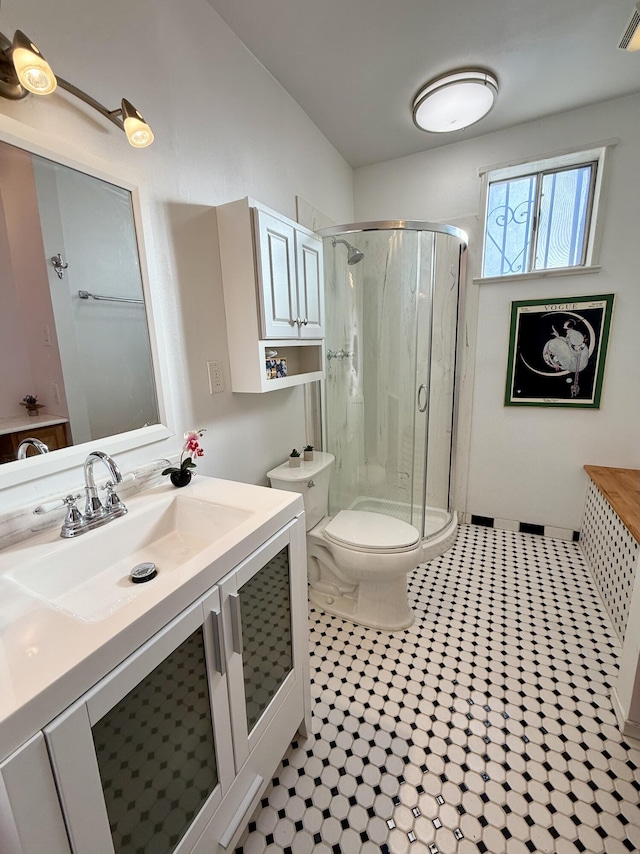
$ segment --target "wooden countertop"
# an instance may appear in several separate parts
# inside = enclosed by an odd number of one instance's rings
[[[635,539],[640,543],[640,470],[610,467],[584,465],[584,469],[592,480],[599,488]]]

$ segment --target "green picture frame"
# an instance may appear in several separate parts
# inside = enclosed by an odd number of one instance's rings
[[[599,409],[615,294],[596,295],[517,301],[512,301],[505,399],[505,406],[527,406]]]

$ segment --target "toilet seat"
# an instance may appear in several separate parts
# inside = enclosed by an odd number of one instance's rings
[[[342,510],[328,522],[324,530],[325,536],[331,541],[341,546],[357,551],[384,554],[400,553],[414,550],[420,542],[420,535],[415,527],[396,518],[374,512],[351,510]]]

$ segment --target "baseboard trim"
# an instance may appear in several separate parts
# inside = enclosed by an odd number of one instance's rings
[[[629,720],[625,718],[625,714],[616,689],[614,686],[611,690],[611,698],[614,711],[618,722],[618,726],[622,734],[626,738],[630,738],[640,742],[640,723]]]
[[[581,532],[549,525],[542,525],[518,521],[466,513],[460,515],[462,524],[471,524],[503,530],[524,533],[575,542],[579,542]]]

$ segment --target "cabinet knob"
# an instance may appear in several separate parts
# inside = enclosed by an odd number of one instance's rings
[[[304,318],[302,322],[305,327],[308,323],[308,319],[306,318]]]
[[[299,328],[301,326],[302,322],[301,318],[300,317],[296,318],[296,321],[295,321]]]

